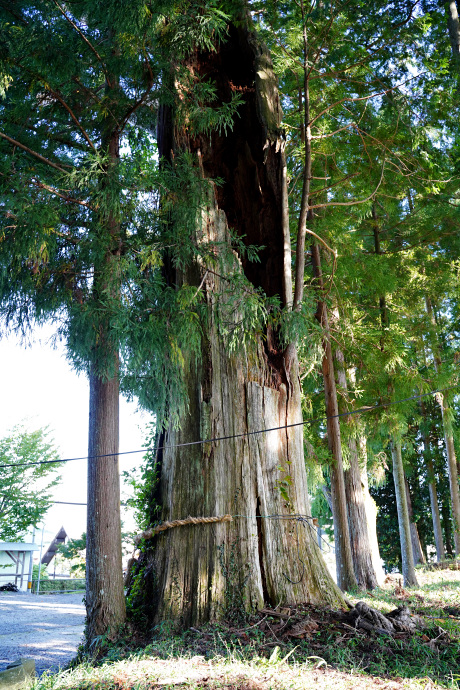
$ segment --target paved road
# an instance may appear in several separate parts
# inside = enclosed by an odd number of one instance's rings
[[[85,608],[82,602],[82,594],[36,595],[24,593],[19,594],[3,592],[0,595],[0,670],[4,669],[6,665],[22,656],[35,659],[37,672],[41,673],[46,670],[55,670],[66,665],[73,657],[81,641],[84,627]]]

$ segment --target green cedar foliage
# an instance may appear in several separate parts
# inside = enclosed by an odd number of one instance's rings
[[[426,3],[422,10],[402,2],[357,3],[254,3],[256,21],[272,52],[281,86],[290,184],[291,228],[296,226],[305,171],[305,143],[310,125],[312,168],[309,227],[335,251],[336,257],[323,249],[326,296],[330,308],[339,308],[339,321],[332,326],[332,337],[345,355],[346,364],[357,371],[357,383],[349,387],[348,408],[390,402],[456,383],[455,354],[457,350],[459,233],[458,196],[458,101],[455,81],[448,78],[451,60],[443,6]],[[389,434],[407,435],[417,417],[418,401],[410,401],[342,422],[344,436],[367,434],[370,465],[380,471],[388,446]],[[320,362],[319,329],[312,325],[308,334],[299,332],[305,416],[320,417],[324,414],[321,378],[314,374]],[[427,346],[433,337],[426,313],[425,296],[436,295],[440,324],[443,319],[452,366],[437,370]],[[312,474],[319,483],[325,480],[315,465],[326,456],[324,423],[317,423],[306,432],[315,449]],[[414,443],[408,439],[406,446],[409,472]],[[314,284],[307,264],[310,294]],[[313,310],[310,306],[307,323],[312,324]],[[305,122],[306,89],[309,111]]]
[[[0,314],[6,328],[28,329],[33,323],[55,318],[74,366],[110,379],[117,369],[113,353],[121,352],[121,387],[129,394],[138,394],[143,405],[155,411],[160,422],[167,410],[174,420],[184,396],[181,384],[182,347],[197,351],[200,338],[199,291],[168,284],[164,256],[173,265],[188,265],[200,250],[192,240],[206,185],[186,157],[175,159],[173,172],[166,164],[160,172],[154,134],[159,102],[178,108],[181,102],[164,77],[173,55],[220,40],[225,32],[225,15],[211,3],[205,8],[192,2],[179,6],[167,1],[153,6],[140,0],[130,4],[129,12],[120,12],[119,3],[60,3],[56,0],[16,1],[0,8],[2,96],[0,103]],[[195,114],[189,103],[190,123],[199,128],[222,127],[228,131],[239,100],[222,107],[207,108],[213,100],[212,84],[203,85],[196,95]],[[199,10],[199,21],[190,22]]]
[[[18,425],[0,440],[0,464],[5,466],[0,471],[0,541],[22,541],[26,531],[40,523],[51,504],[51,491],[62,479],[56,474],[60,466],[58,453],[51,440],[47,429],[40,429],[31,432]],[[25,467],[24,463],[48,463]]]

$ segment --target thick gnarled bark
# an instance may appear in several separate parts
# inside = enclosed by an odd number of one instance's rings
[[[289,372],[285,371],[283,353],[275,333],[269,330],[263,337],[254,335],[252,348],[230,351],[218,317],[226,313],[226,326],[237,325],[240,315],[230,308],[226,297],[227,277],[236,272],[244,273],[250,284],[270,295],[281,295],[289,305],[290,284],[286,279],[286,214],[283,179],[284,168],[278,95],[269,55],[246,28],[231,26],[228,38],[216,52],[194,54],[190,68],[214,81],[221,101],[228,101],[235,89],[244,94],[244,101],[230,136],[215,133],[193,137],[175,132],[173,122],[165,116],[159,139],[160,154],[166,157],[181,146],[198,154],[203,175],[224,181],[209,190],[195,242],[214,246],[223,263],[219,271],[211,271],[199,261],[185,273],[176,273],[174,281],[201,286],[208,318],[203,322],[202,359],[187,358],[185,369],[189,408],[178,429],[167,430],[164,450],[158,455],[158,495],[162,521],[187,517],[233,515],[232,522],[183,526],[160,533],[151,540],[149,550],[142,555],[144,596],[149,600],[151,622],[169,619],[180,625],[196,625],[210,619],[271,604],[305,602],[340,604],[344,599],[327,570],[316,541],[312,520],[299,521],[295,515],[310,516],[303,449],[299,382],[296,357],[291,358]],[[260,262],[252,262],[231,249],[231,231],[248,244],[261,246]],[[223,440],[183,447],[177,445],[211,438]],[[260,434],[252,432],[278,427],[282,429]]]
[[[157,603],[154,620],[171,619],[189,625],[220,617],[234,609],[253,610],[266,604],[303,601],[339,603],[341,595],[326,569],[316,543],[313,522],[299,523],[292,515],[310,515],[303,454],[303,434],[301,425],[261,434],[247,435],[254,431],[300,423],[300,388],[297,376],[292,376],[290,390],[282,383],[277,386],[261,342],[250,352],[230,355],[214,321],[213,298],[223,289],[218,276],[210,275],[205,280],[206,299],[209,306],[210,327],[206,335],[206,357],[201,363],[187,362],[188,376],[189,413],[179,429],[168,431],[165,445],[170,446],[198,439],[236,437],[212,443],[182,448],[170,447],[163,451],[161,462],[160,495],[163,521],[190,516],[233,515],[233,522],[181,527],[155,536],[150,560],[152,596]],[[217,242],[228,241],[226,220],[223,212],[207,207],[207,234]]]

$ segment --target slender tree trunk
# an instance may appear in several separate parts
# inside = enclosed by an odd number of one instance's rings
[[[322,558],[310,514],[303,448],[300,385],[295,345],[291,350],[289,374],[284,365],[283,352],[275,332],[268,329],[263,337],[253,334],[252,347],[230,350],[222,324],[224,314],[226,331],[237,328],[241,317],[228,296],[228,281],[220,275],[244,274],[250,284],[270,295],[281,295],[288,306],[291,289],[286,275],[288,242],[286,231],[285,174],[279,125],[281,115],[276,84],[268,52],[244,25],[230,26],[227,39],[218,50],[194,54],[190,59],[193,72],[215,80],[219,100],[227,101],[236,87],[246,95],[230,135],[217,132],[189,139],[180,132],[190,151],[199,155],[204,176],[223,179],[222,185],[209,187],[201,219],[197,219],[196,243],[214,247],[223,268],[217,273],[198,263],[175,275],[176,282],[201,286],[207,315],[202,322],[203,338],[200,359],[185,355],[184,371],[189,411],[181,418],[179,428],[166,430],[165,447],[158,460],[158,494],[162,522],[187,517],[232,515],[232,521],[190,525],[161,532],[150,541],[151,548],[141,556],[141,584],[152,624],[168,618],[182,628],[228,615],[233,616],[270,604],[303,602],[341,604],[344,597],[333,581]],[[173,137],[174,123],[163,118],[163,130],[159,132],[159,148],[161,157],[181,148]],[[250,245],[262,246],[259,263],[238,256],[231,243],[235,234]],[[178,447],[182,444],[211,438],[226,440]],[[253,433],[273,427],[282,427],[269,433]]]
[[[359,431],[358,439],[360,463],[361,469],[361,482],[365,506],[372,562],[374,571],[379,585],[383,584],[385,577],[381,559],[377,534],[377,507],[375,501],[370,494],[367,467],[367,443],[366,438],[362,432],[362,424],[359,418],[357,422]],[[353,385],[355,385],[355,369],[350,369],[350,379]]]
[[[348,442],[350,468],[344,471],[344,475],[351,548],[354,570],[359,589],[371,590],[378,586],[377,577],[373,567],[365,502],[362,485],[358,451],[356,439],[351,435]],[[336,347],[335,356],[337,381],[346,401],[348,389],[344,357],[340,349]],[[343,402],[338,408],[342,413],[345,406]],[[338,310],[335,318],[338,318]]]
[[[406,478],[405,480],[406,498],[408,509],[411,537],[414,565],[418,565],[419,563],[426,564],[426,559],[422,547],[417,525],[414,521],[413,516],[413,509],[409,486]]]
[[[374,242],[374,250],[376,255],[381,255],[380,234],[380,229],[378,221],[376,202],[374,200],[372,207],[373,226]],[[387,327],[389,322],[387,305],[386,302],[386,297],[384,294],[379,296],[379,306],[382,331]],[[384,350],[384,343],[383,334],[382,332],[381,349]]]
[[[436,547],[437,561],[440,562],[445,559],[445,552],[442,531],[440,513],[437,494],[437,490],[433,463],[430,458],[426,463],[429,480],[428,489],[429,487],[430,503],[432,516],[434,537]]]
[[[319,299],[316,317],[323,329],[323,348],[322,369],[325,393],[328,445],[333,460],[330,468],[331,482],[331,491],[333,510],[334,530],[337,576],[337,583],[342,590],[352,591],[359,587],[354,573],[349,529],[341,444],[340,427],[338,416],[338,405],[334,369],[333,357],[329,334],[329,327],[326,303]],[[315,278],[319,289],[323,290],[323,282],[319,247],[316,243],[312,248],[312,255]]]
[[[355,576],[359,587],[367,590],[371,590],[378,586],[378,580],[373,566],[371,546],[370,546],[366,507],[359,468],[357,448],[355,439],[349,439],[349,450],[350,468],[344,472],[345,486],[346,492],[351,545]]]
[[[359,443],[361,454],[363,461],[361,476],[367,521],[373,568],[377,578],[378,585],[383,584],[385,576],[380,555],[377,533],[377,506],[369,491],[368,477],[367,472],[367,456],[366,439],[360,435]]]
[[[458,8],[456,0],[449,0],[447,8],[447,20],[449,36],[452,50],[452,54],[456,63],[458,69],[460,70],[460,25]]]
[[[428,481],[433,528],[436,548],[437,560],[439,563],[445,559],[445,552],[443,539],[439,506],[438,500],[435,474],[433,462],[431,456],[431,447],[428,430],[424,427],[422,432],[424,447],[424,457],[427,469]],[[421,399],[421,411],[424,424],[426,425],[427,421],[426,407],[424,401]]]
[[[451,419],[451,412],[445,397],[443,393],[437,393],[436,398],[441,411],[446,451],[447,459],[452,514],[455,551],[456,556],[460,555],[460,495],[459,490],[457,461],[455,451]],[[432,324],[435,338],[437,337],[436,332],[437,324],[430,297],[425,298],[427,313]],[[442,365],[437,343],[436,340],[432,348],[438,374],[441,369]]]
[[[90,391],[88,458],[87,537],[86,560],[86,606],[87,612],[86,639],[89,647],[99,635],[115,636],[126,617],[122,566],[119,465],[118,459],[119,443],[119,361],[118,346],[111,343],[115,340],[110,332],[110,314],[99,318],[98,343],[94,348],[89,378]],[[93,283],[93,297],[101,313],[110,308],[110,301],[118,302],[120,298],[118,275],[118,263],[121,250],[120,223],[116,212],[111,207],[109,190],[107,208],[102,208],[99,232],[100,250],[106,255],[102,265],[95,268]],[[107,174],[102,183],[103,193],[112,175],[118,175],[117,167],[119,162],[119,137],[118,124],[113,122],[111,114],[107,119],[102,136],[102,148],[108,155]],[[118,81],[114,76],[112,83],[106,82],[106,94],[110,97],[112,89],[116,90]]]
[[[91,642],[98,636],[108,633],[115,636],[125,617],[125,604],[123,584],[121,541],[119,468],[118,457],[119,419],[119,389],[117,373],[109,380],[103,380],[101,376],[90,373],[90,399],[89,420],[87,526],[86,573],[87,641]]]
[[[447,460],[452,513],[454,543],[456,556],[460,555],[460,502],[457,464],[453,436],[449,419],[450,411],[445,402],[445,397],[438,392],[437,397],[442,413]]]
[[[396,497],[399,528],[402,560],[402,569],[405,586],[417,586],[417,581],[415,571],[411,539],[411,533],[405,486],[405,480],[401,450],[401,443],[398,439],[392,438],[391,449],[393,464],[393,474]]]
[[[443,495],[442,499],[441,508],[442,523],[444,528],[445,540],[446,553],[451,559],[454,555],[454,551],[452,543],[452,530],[450,513],[449,506],[447,499]]]

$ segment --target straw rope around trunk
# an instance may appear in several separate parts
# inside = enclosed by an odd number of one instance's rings
[[[206,524],[226,522],[230,522],[233,518],[228,514],[223,516],[209,517],[188,517],[184,519],[179,519],[169,522],[165,522],[160,525],[149,529],[141,533],[135,537],[135,543],[138,544],[143,539],[150,539],[158,533],[173,528],[188,525]]]

